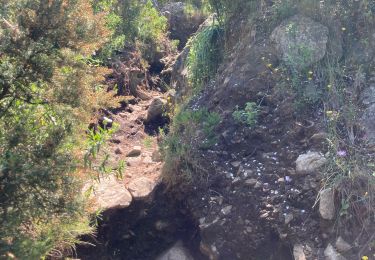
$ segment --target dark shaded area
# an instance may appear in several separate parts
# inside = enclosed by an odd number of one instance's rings
[[[206,259],[199,252],[199,246],[200,240],[198,224],[193,221],[183,202],[177,201],[166,194],[164,185],[159,185],[154,193],[153,199],[147,200],[134,201],[129,208],[106,211],[99,222],[98,232],[96,238],[90,237],[84,237],[83,240],[96,246],[84,245],[77,246],[77,257],[83,260],[102,259],[143,260],[153,260],[164,251],[172,246],[175,242],[180,240],[184,242],[185,246],[191,250],[194,255],[194,259],[199,260]]]
[[[149,135],[154,136],[159,134],[161,128],[162,129],[166,129],[170,122],[170,118],[166,116],[162,116],[157,118],[156,119],[149,122],[144,122],[145,129],[143,130]],[[165,133],[167,133],[166,131]]]

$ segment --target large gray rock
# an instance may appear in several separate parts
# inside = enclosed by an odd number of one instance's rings
[[[94,190],[92,196],[96,200],[98,208],[104,210],[116,208],[124,208],[130,205],[132,201],[132,197],[129,191],[126,189],[124,184],[113,176],[109,176],[104,178],[101,178],[99,183],[95,183],[93,186]]]
[[[293,252],[294,260],[306,260],[306,255],[305,257],[303,246],[300,244],[295,244],[293,248]]]
[[[134,199],[141,199],[146,197],[150,195],[156,185],[156,182],[144,177],[142,177],[131,181],[128,186],[128,188],[130,192]]]
[[[149,122],[153,121],[162,116],[165,111],[166,107],[167,101],[161,98],[155,98],[151,103],[149,107],[147,112],[147,116],[146,121]]]
[[[340,236],[341,237],[338,237],[335,244],[336,248],[339,252],[344,253],[348,251],[353,247],[347,242]]]
[[[310,151],[305,154],[300,155],[297,159],[296,162],[296,173],[299,174],[309,174],[317,172],[317,170],[325,164],[327,160],[324,156],[317,152],[312,152]]]
[[[156,260],[194,260],[190,253],[188,251],[183,245],[182,242],[178,241],[173,247],[169,249],[158,257],[157,256]]]
[[[334,218],[335,214],[334,194],[334,190],[331,188],[327,188],[329,189],[325,189],[320,192],[320,196],[319,211],[322,218],[327,220],[331,220]]]
[[[346,260],[346,258],[339,254],[334,248],[331,244],[328,244],[327,248],[325,249],[324,254],[326,260]]]
[[[278,55],[283,61],[297,69],[303,69],[319,61],[325,56],[327,49],[328,35],[329,31],[327,27],[307,17],[299,15],[295,15],[287,20],[283,21],[279,26],[275,28],[271,35],[271,39],[275,44]]]

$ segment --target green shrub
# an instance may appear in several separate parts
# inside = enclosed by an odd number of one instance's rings
[[[188,74],[189,81],[193,89],[198,91],[214,77],[219,66],[223,58],[224,49],[223,42],[223,31],[219,25],[213,25],[206,28],[195,36],[192,40],[187,62],[189,71]]]
[[[235,109],[235,110],[232,115],[235,120],[236,121],[240,123],[245,124],[250,127],[254,127],[256,125],[258,116],[258,110],[259,112],[258,106],[256,103],[252,102],[247,102],[245,108],[242,110],[240,110],[238,104]]]

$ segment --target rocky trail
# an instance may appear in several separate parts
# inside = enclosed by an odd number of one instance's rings
[[[119,129],[110,140],[106,152],[111,154],[110,162],[114,168],[121,159],[127,162],[123,181],[110,178],[102,180],[96,190],[96,199],[100,208],[105,209],[99,222],[98,235],[84,240],[96,246],[83,245],[78,247],[77,254],[80,259],[179,260],[205,259],[216,260],[248,259],[289,260],[323,259],[330,260],[359,259],[357,253],[368,249],[366,239],[372,236],[371,218],[367,219],[370,229],[361,231],[361,225],[345,225],[338,216],[342,210],[338,185],[345,185],[345,180],[330,188],[324,180],[330,154],[324,108],[318,107],[301,113],[295,102],[296,94],[281,84],[282,76],[278,67],[283,58],[300,54],[291,52],[289,46],[296,40],[288,34],[288,22],[296,26],[298,45],[308,45],[312,53],[311,63],[317,63],[327,54],[328,28],[303,15],[296,15],[279,24],[270,35],[260,31],[258,36],[246,22],[234,22],[233,27],[240,26],[239,30],[228,31],[228,38],[240,40],[231,44],[230,53],[218,70],[216,77],[201,91],[192,97],[185,107],[190,113],[204,109],[216,112],[220,118],[219,123],[211,130],[216,139],[211,147],[202,147],[207,138],[200,129],[184,132],[186,128],[184,124],[178,136],[180,142],[189,146],[188,158],[183,158],[185,167],[189,168],[190,180],[185,191],[178,186],[168,189],[161,178],[164,163],[158,150],[159,128],[168,125],[170,120],[165,113],[170,97],[175,101],[182,98],[188,91],[186,71],[189,46],[183,49],[170,68],[172,93],[145,87],[142,96],[131,98],[125,107],[105,115],[119,125]],[[258,106],[256,126],[247,126],[235,120],[233,114],[234,108],[243,107],[250,101]],[[366,130],[373,129],[373,113],[369,107],[364,114]],[[368,89],[364,103],[370,105],[373,99],[373,86]],[[367,183],[363,176],[356,179],[359,193]],[[356,201],[357,213],[367,211],[361,201]],[[172,175],[180,176],[187,169],[179,168]],[[341,46],[335,46],[332,55],[339,55]],[[348,223],[358,223],[355,213]],[[311,78],[309,87],[316,88]],[[373,140],[373,132],[367,135]]]

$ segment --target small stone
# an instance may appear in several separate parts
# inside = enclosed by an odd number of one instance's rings
[[[292,213],[288,213],[285,217],[285,224],[288,225],[294,218],[293,214]]]
[[[118,147],[115,151],[115,154],[123,154],[123,151],[119,148]]]
[[[263,185],[261,182],[257,181],[254,187],[254,188],[258,189],[264,186]]]
[[[223,215],[227,215],[231,213],[232,207],[232,205],[231,205],[224,207],[221,211],[221,212]]]
[[[346,260],[346,258],[339,254],[334,248],[331,244],[328,244],[327,248],[325,249],[324,254],[326,258],[326,260]]]
[[[344,253],[348,251],[353,247],[347,242],[346,242],[340,235],[337,239],[335,244],[336,248],[339,252]]]
[[[293,250],[294,260],[306,260],[306,258],[303,247],[301,244],[296,244],[295,246],[294,244]]]
[[[245,182],[246,185],[252,186],[256,185],[257,181],[256,179],[247,179]]]
[[[238,168],[241,164],[241,162],[239,161],[233,161],[235,162],[231,162],[231,165],[236,168]]]
[[[127,157],[136,157],[141,155],[141,147],[139,146],[134,146],[132,150],[127,154]]]
[[[241,180],[241,178],[239,177],[235,177],[232,182],[232,184],[236,184],[240,182]]]
[[[334,195],[334,191],[332,188],[328,188],[328,189],[323,190],[320,192],[320,196],[319,211],[322,218],[327,220],[331,220],[334,218],[335,214]]]
[[[152,164],[153,162],[152,158],[150,156],[146,156],[143,160],[143,163],[148,164]]]

